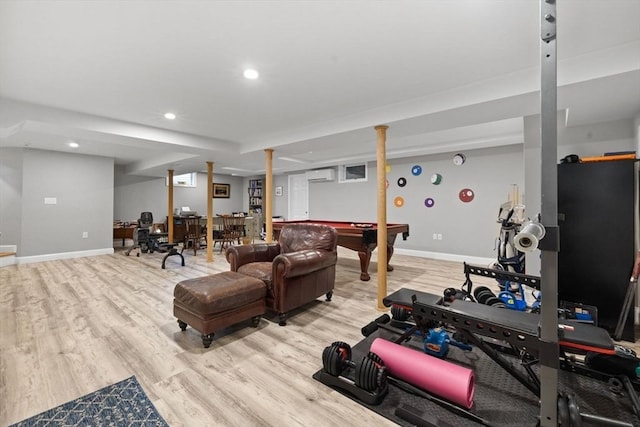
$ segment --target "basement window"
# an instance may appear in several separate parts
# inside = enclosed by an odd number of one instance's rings
[[[179,187],[197,187],[196,183],[197,173],[186,173],[188,174],[174,175],[173,178],[173,185]],[[167,176],[166,181],[166,185],[168,186],[169,180]]]
[[[341,183],[362,182],[366,182],[368,177],[367,174],[367,162],[354,164],[346,165],[341,165],[339,168],[339,182]]]

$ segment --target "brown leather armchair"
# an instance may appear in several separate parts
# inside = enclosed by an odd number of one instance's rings
[[[319,224],[290,224],[282,228],[277,242],[234,246],[229,247],[225,254],[231,270],[263,280],[267,287],[266,305],[279,314],[279,326],[286,326],[287,312],[308,303],[325,293],[327,302],[331,300],[335,281],[335,268],[337,260],[337,231],[332,227]]]

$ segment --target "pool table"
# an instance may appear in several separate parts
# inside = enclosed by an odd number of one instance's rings
[[[306,220],[301,220],[297,221],[281,221],[272,223],[276,241],[283,226],[293,223],[313,223],[329,225],[335,228],[338,233],[338,245],[358,252],[361,270],[360,280],[365,281],[371,280],[368,271],[372,251],[377,247],[377,224],[369,223],[357,223],[342,221]],[[402,234],[403,240],[406,240],[409,235],[409,228],[408,224],[387,224],[387,271],[393,271],[393,267],[388,263],[393,255],[395,239],[398,234]]]

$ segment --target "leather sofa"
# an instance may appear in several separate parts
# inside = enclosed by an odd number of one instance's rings
[[[266,284],[267,290],[266,300],[267,308],[278,313],[280,326],[286,325],[287,313],[314,300],[325,293],[327,302],[331,300],[335,282],[335,272],[337,260],[337,230],[325,224],[290,224],[284,227],[280,233],[277,242],[234,246],[229,247],[226,252],[226,258],[230,265],[230,270],[260,279]]]

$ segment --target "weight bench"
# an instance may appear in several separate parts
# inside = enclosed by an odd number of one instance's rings
[[[383,304],[387,307],[401,308],[411,313],[417,328],[426,329],[434,322],[441,322],[451,326],[464,335],[472,345],[476,346],[539,398],[540,396],[540,381],[531,366],[539,358],[542,345],[538,337],[539,314],[499,308],[457,299],[445,304],[444,298],[433,294],[403,288],[383,298]],[[615,378],[620,378],[629,396],[635,414],[640,418],[640,400],[636,392],[640,385],[635,377],[635,373],[628,369],[616,371],[615,361],[599,370],[580,365],[569,354],[593,354],[629,362],[629,356],[619,356],[614,343],[607,331],[601,328],[570,319],[559,319],[558,344],[560,351],[560,367],[566,370],[582,374],[605,381]],[[492,340],[483,340],[477,336],[483,336],[506,342],[509,345],[499,350],[508,350],[510,345],[516,356],[522,359],[526,374],[516,369],[494,345]],[[626,366],[638,366],[640,360],[636,358]],[[580,414],[587,418],[589,414]]]

